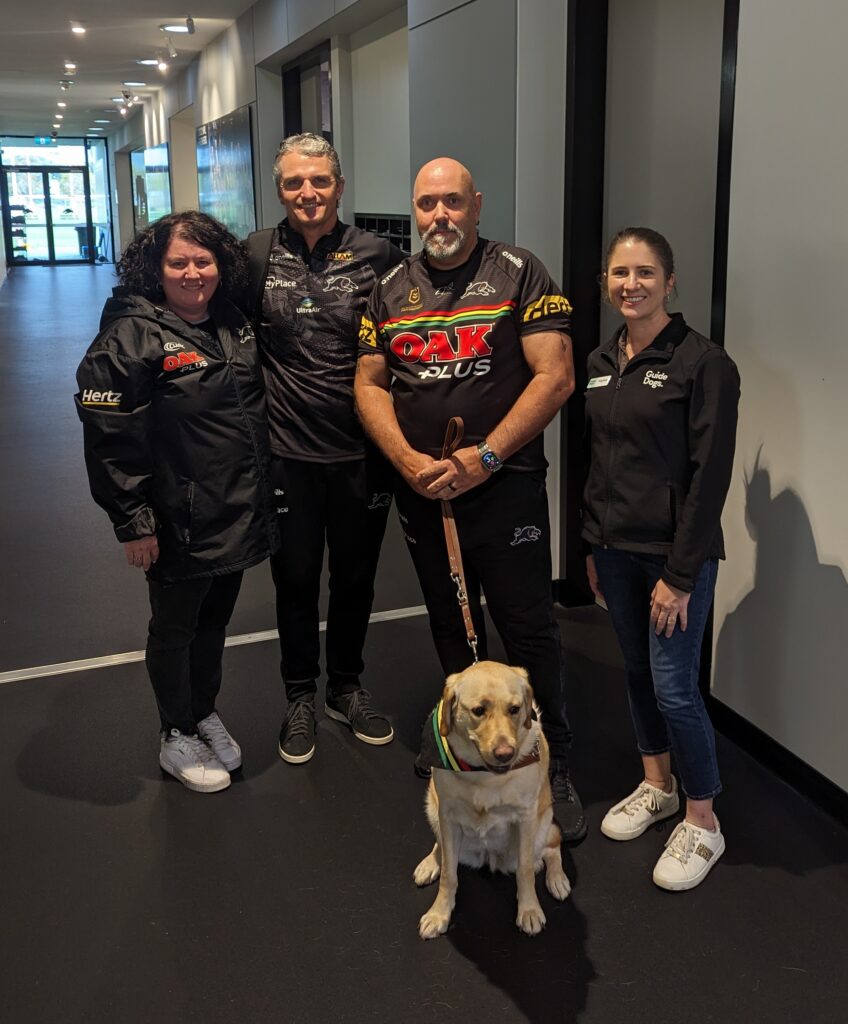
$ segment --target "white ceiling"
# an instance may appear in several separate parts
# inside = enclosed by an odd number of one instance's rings
[[[86,135],[97,117],[111,121],[103,126],[106,135],[120,127],[123,120],[111,98],[121,96],[124,81],[144,81],[147,87],[131,90],[142,96],[159,90],[256,0],[198,0],[196,5],[185,0],[19,0],[0,4],[4,10],[0,32],[0,135],[50,135],[56,112],[64,115],[58,137]],[[167,58],[168,40],[158,25],[183,21],[189,13],[195,22],[195,33],[170,36],[179,56],[174,61]],[[165,56],[170,66],[167,72],[136,64],[137,59]],[[71,33],[71,19],[87,26],[85,36]],[[65,60],[77,63],[77,71],[72,77],[64,68]],[[66,77],[76,84],[61,92],[59,82]],[[59,100],[68,104],[64,109],[57,107]]]

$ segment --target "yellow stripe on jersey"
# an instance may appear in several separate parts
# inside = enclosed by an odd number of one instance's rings
[[[561,314],[571,314],[572,306],[564,295],[543,295],[524,309],[521,319],[522,323],[526,323],[546,317]]]
[[[361,322],[359,333],[359,342],[377,348],[377,336],[375,326],[369,319],[363,316]]]

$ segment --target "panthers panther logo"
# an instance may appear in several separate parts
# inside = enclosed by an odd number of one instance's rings
[[[534,525],[529,525],[522,527],[516,527],[514,531],[514,537],[509,546],[516,546],[521,543],[538,541],[542,533],[541,529]]]

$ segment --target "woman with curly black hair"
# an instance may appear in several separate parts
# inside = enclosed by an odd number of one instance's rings
[[[92,495],[108,514],[130,565],[146,572],[152,611],[145,659],[159,709],[161,725],[160,766],[193,791],[214,792],[230,786],[230,772],[241,766],[241,750],[216,713],[225,635],[245,569],[267,558],[278,544],[268,477],[269,451],[264,396],[255,341],[251,328],[233,302],[245,282],[246,259],[240,243],[224,226],[205,214],[191,211],[165,216],[137,235],[116,266],[120,284],[104,307],[100,330],[78,369],[77,411],[84,425],[85,455]]]

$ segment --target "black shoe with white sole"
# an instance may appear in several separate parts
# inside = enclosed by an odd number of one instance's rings
[[[294,700],[289,704],[286,715],[281,727],[278,746],[278,752],[281,758],[289,763],[298,764],[308,762],[315,753],[316,728],[314,700]]]
[[[328,690],[326,695],[325,710],[328,717],[348,725],[359,740],[372,745],[385,745],[392,741],[394,734],[392,727],[387,718],[373,709],[370,703],[370,694],[365,689],[358,689],[348,693],[334,694]]]

